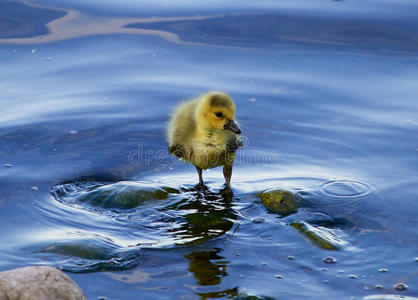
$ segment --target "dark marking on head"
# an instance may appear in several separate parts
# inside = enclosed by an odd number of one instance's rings
[[[221,94],[215,94],[211,96],[210,105],[213,106],[228,107],[232,106],[232,102],[230,98],[228,96]]]

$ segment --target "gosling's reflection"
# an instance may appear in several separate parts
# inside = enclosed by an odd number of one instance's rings
[[[231,202],[233,195],[231,190],[225,194],[224,190],[217,193],[207,190],[199,190],[194,188],[184,191],[188,197],[178,202],[170,208],[176,210],[178,215],[182,217],[185,221],[171,231],[180,244],[200,244],[213,238],[221,236],[232,228],[237,217],[231,206]]]
[[[184,257],[190,260],[189,265],[189,271],[193,273],[196,279],[198,284],[203,286],[212,285],[216,285],[220,284],[223,277],[227,276],[226,266],[227,268],[228,261],[223,261],[224,257],[219,255],[220,249],[214,249],[209,251],[193,252]]]
[[[189,266],[188,270],[193,273],[193,274],[196,279],[199,286],[213,286],[221,284],[222,278],[228,275],[227,270],[227,265],[229,261],[224,260],[224,257],[220,256],[219,253],[221,249],[216,248],[208,251],[193,252],[185,256],[189,261]],[[224,297],[231,298],[238,294],[238,288],[232,288],[219,291],[213,291],[205,293],[197,293],[201,299],[218,298]]]

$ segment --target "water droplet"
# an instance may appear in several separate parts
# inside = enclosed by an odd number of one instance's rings
[[[241,256],[241,254],[239,253],[235,254],[238,256]]]
[[[356,277],[358,276],[354,274],[350,274],[349,277],[349,278],[354,279],[358,278]]]
[[[288,256],[289,261],[290,260],[294,260],[296,258],[293,256]]]
[[[278,274],[274,276],[277,278],[280,279],[284,278],[283,277],[283,275],[282,274]]]
[[[100,296],[99,295],[98,300],[106,300],[108,299],[104,296]]]
[[[329,281],[327,280],[323,280],[323,283],[329,283]]]
[[[385,268],[381,268],[380,270],[379,268],[379,272],[384,273],[385,273],[389,271]]]
[[[70,130],[69,133],[72,134],[76,134],[79,133],[75,130]]]
[[[258,224],[260,224],[264,222],[266,220],[262,218],[255,218],[254,220],[253,218],[253,223]]]
[[[250,98],[249,101],[252,102],[256,102],[256,98]]]
[[[36,186],[32,186],[31,189],[35,191],[38,191],[40,189]]]
[[[405,284],[403,283],[399,283],[395,285],[394,288],[399,291],[402,291],[407,289],[409,287]]]
[[[331,264],[334,263],[338,262],[337,261],[334,257],[329,256],[324,258],[323,257],[323,262]]]
[[[344,273],[345,273],[345,271],[341,269],[337,270],[337,272],[341,274]]]
[[[32,49],[31,52],[31,54],[35,54],[37,51],[37,49]]]
[[[7,163],[3,165],[5,166],[3,167],[10,168],[12,167],[12,164]]]
[[[381,289],[384,287],[382,285],[378,284],[374,287],[377,289]]]

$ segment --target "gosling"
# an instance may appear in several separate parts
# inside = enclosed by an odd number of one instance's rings
[[[232,174],[232,168],[237,149],[243,145],[238,135],[242,132],[234,120],[235,110],[235,104],[228,94],[219,92],[209,92],[197,98],[185,102],[179,105],[175,110],[168,125],[167,132],[170,153],[178,158],[194,165],[197,171],[199,179],[199,186],[204,187],[202,175],[202,169],[206,170],[214,167],[223,166],[223,172],[226,187],[229,188]]]

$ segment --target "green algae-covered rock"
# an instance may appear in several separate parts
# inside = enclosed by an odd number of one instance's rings
[[[103,259],[107,259],[109,255],[107,249],[93,245],[84,244],[78,243],[64,242],[52,244],[45,247],[39,250],[40,253],[52,253],[81,258],[88,259],[96,260]]]
[[[122,247],[108,240],[95,237],[92,239],[82,239],[78,238],[55,241],[49,244],[39,244],[34,252],[41,255],[46,260],[50,259],[54,261],[54,265],[63,270],[70,272],[79,273],[101,271],[124,270],[136,267],[142,258],[142,250],[138,247]]]
[[[282,215],[288,215],[297,212],[298,208],[301,203],[301,198],[297,194],[284,190],[276,189],[272,189],[260,193],[258,196],[261,200],[262,204],[267,208],[273,211]]]
[[[347,242],[339,238],[335,232],[330,229],[322,227],[315,227],[303,221],[295,222],[289,224],[297,230],[310,241],[314,244],[323,249],[330,250],[336,250],[340,249],[347,244]]]

